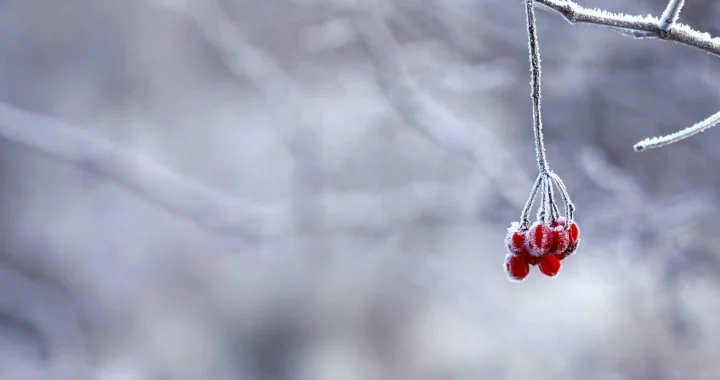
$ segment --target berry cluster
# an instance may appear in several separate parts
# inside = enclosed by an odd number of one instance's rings
[[[565,218],[561,217],[550,223],[540,220],[536,222],[528,228],[524,228],[518,223],[513,223],[508,230],[508,234],[505,241],[508,252],[505,258],[505,270],[510,280],[521,281],[529,274],[530,266],[538,266],[541,272],[550,277],[557,276],[561,267],[561,262],[575,251],[579,242],[579,228],[575,221],[570,220],[569,226]]]
[[[550,277],[557,276],[561,267],[561,261],[574,253],[579,242],[579,228],[573,218],[574,212],[574,206],[570,200],[567,190],[559,176],[550,171],[540,173],[531,191],[530,196],[522,212],[521,221],[512,223],[505,240],[505,244],[508,251],[504,261],[505,272],[510,280],[518,282],[524,280],[529,274],[530,266],[538,266],[541,272]],[[528,216],[538,193],[540,193],[540,205],[537,216],[537,220],[531,224]],[[559,190],[563,200],[565,215],[560,214],[554,195],[555,187]]]

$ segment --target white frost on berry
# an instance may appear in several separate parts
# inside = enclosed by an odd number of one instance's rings
[[[553,233],[552,234],[553,241],[552,244],[553,249],[550,253],[554,254],[558,254],[563,252],[568,248],[570,238],[568,232],[563,225],[559,225],[552,228]]]
[[[545,256],[552,244],[552,239],[551,228],[550,226],[539,221],[537,221],[531,226],[526,235],[526,245],[531,256],[540,257]],[[539,232],[541,236],[537,236]]]
[[[504,262],[504,270],[507,277],[509,281],[514,282],[521,282],[525,279],[524,278],[520,278],[513,275],[510,270],[510,262],[513,257],[517,257],[517,255],[511,253],[507,253],[505,257]]]
[[[526,236],[524,236],[523,245],[519,246],[516,246],[513,239],[515,233],[519,231],[521,226],[519,222],[512,222],[510,227],[508,228],[508,232],[505,238],[505,246],[508,250],[510,252],[518,254],[523,250],[523,246],[527,240]]]

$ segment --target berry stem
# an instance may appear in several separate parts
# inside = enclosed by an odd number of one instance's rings
[[[574,215],[575,207],[570,198],[569,193],[563,182],[559,176],[553,172],[549,173],[550,178],[554,181],[558,188],[563,199],[565,206],[565,212],[567,220],[573,220]],[[569,224],[565,226],[568,228]]]
[[[540,173],[547,173],[549,168],[545,152],[542,129],[541,110],[541,74],[540,57],[536,27],[534,8],[534,0],[526,0],[527,28],[529,41],[529,45],[531,72],[531,94],[533,113],[533,122],[536,152],[536,157]]]
[[[521,216],[521,229],[526,229],[530,226],[529,214],[534,202],[534,200],[541,185],[543,181],[543,176],[539,174],[533,186],[528,199],[523,209]]]

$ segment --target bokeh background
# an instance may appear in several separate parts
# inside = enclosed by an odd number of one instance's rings
[[[720,131],[712,131],[664,148],[635,154],[631,146],[643,138],[684,128],[720,110],[720,58],[669,42],[632,39],[606,29],[566,23],[558,14],[537,10],[543,68],[544,115],[549,161],[570,189],[583,235],[579,253],[566,261],[559,277],[550,280],[534,270],[524,283],[508,283],[502,269],[505,229],[518,218],[536,174],[532,134],[524,5],[522,1],[456,0],[102,0],[1,0],[0,15],[0,380],[212,380],[639,379],[720,379],[720,234],[716,233],[720,190]],[[720,2],[709,0],[687,2],[680,20],[714,35],[720,34]],[[663,0],[584,0],[581,4],[635,14],[662,13]]]

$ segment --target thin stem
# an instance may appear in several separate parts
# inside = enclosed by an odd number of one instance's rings
[[[720,122],[720,112],[718,112],[690,127],[674,133],[660,137],[655,137],[647,138],[634,145],[634,150],[638,152],[644,151],[648,149],[655,148],[674,143],[685,139],[719,124]]]
[[[677,22],[682,8],[684,4],[684,0],[670,0],[660,20],[659,26],[661,30],[667,32],[672,25]]]
[[[569,193],[567,189],[559,176],[553,172],[549,173],[550,178],[554,181],[560,191],[562,197],[565,204],[565,208],[566,218],[569,220],[573,220],[575,207],[570,198]],[[569,228],[569,224],[565,227]]]
[[[521,216],[521,228],[526,228],[530,225],[529,218],[529,214],[540,186],[542,183],[542,175],[539,175],[536,180],[533,186],[528,199],[523,209]]]
[[[529,43],[530,60],[531,70],[531,94],[533,113],[533,122],[536,152],[536,157],[540,173],[544,173],[549,170],[545,152],[542,129],[541,108],[541,74],[540,57],[536,27],[534,8],[534,0],[526,0],[527,27]]]
[[[554,196],[554,189],[552,181],[548,175],[545,180],[547,183],[547,189],[549,216],[549,223],[552,224],[559,216]]]

